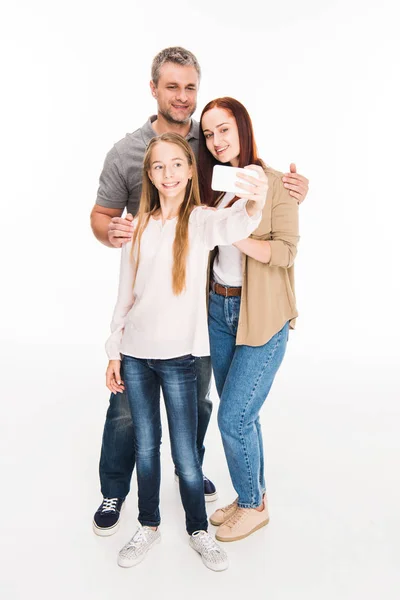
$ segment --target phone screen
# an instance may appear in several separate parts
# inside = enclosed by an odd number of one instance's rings
[[[236,175],[239,172],[258,178],[259,176],[258,172],[254,170],[232,167],[233,166],[215,165],[213,169],[213,173],[211,185],[211,188],[216,191],[227,192],[231,192],[239,195],[239,193],[245,191],[241,188],[236,186],[236,182],[240,182],[243,180],[238,179]]]

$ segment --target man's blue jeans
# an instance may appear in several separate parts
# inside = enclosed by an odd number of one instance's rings
[[[123,355],[122,364],[122,375],[132,415],[138,487],[139,513],[138,521],[145,526],[158,526],[160,522],[159,498],[161,474],[160,449],[162,432],[160,410],[160,393],[162,389],[167,414],[172,456],[179,479],[180,493],[186,516],[186,528],[189,535],[198,530],[206,530],[208,525],[205,505],[203,476],[196,443],[198,418],[196,360],[192,355],[167,360],[141,359]]]
[[[265,401],[284,356],[287,343],[289,327],[288,323],[264,345],[255,347],[243,345],[236,346],[236,338],[240,307],[240,297],[226,297],[210,292],[209,303],[209,329],[212,364],[216,386],[220,399],[218,422],[232,482],[237,493],[239,507],[255,508],[260,505],[265,491],[263,442],[259,417],[260,410]]]
[[[126,393],[122,394],[111,394],[109,406],[104,427],[99,470],[100,475],[102,497],[115,498],[125,498],[129,493],[132,474],[135,464],[135,453],[132,418]],[[211,367],[210,357],[197,357],[195,363],[197,379],[198,414],[197,447],[201,464],[202,464],[205,450],[204,445],[204,439],[212,412],[212,403],[210,399]]]

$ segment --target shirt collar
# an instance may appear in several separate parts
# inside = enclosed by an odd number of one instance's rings
[[[157,119],[157,115],[152,115],[145,123],[142,128],[142,135],[147,147],[150,141],[150,140],[156,136],[154,129],[152,127],[152,123]],[[186,136],[186,140],[195,139],[199,139],[199,123],[193,119],[191,119],[191,126],[188,135]]]

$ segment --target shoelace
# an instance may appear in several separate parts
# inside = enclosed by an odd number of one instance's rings
[[[235,506],[237,506],[237,499],[230,504],[225,507],[224,507],[221,509],[224,513],[229,511],[229,510]]]
[[[103,505],[101,511],[102,513],[109,512],[114,512],[116,511],[116,507],[118,500],[118,498],[104,498],[102,505]]]
[[[246,514],[246,509],[238,507],[238,508],[235,512],[229,519],[229,520],[224,523],[224,526],[232,527],[238,523]]]
[[[210,551],[208,550],[216,551],[219,553],[222,551],[213,539],[209,534],[205,532],[200,532],[199,537],[205,549],[205,550]]]
[[[138,528],[134,535],[131,539],[126,546],[129,547],[133,547],[135,548],[141,545],[142,543],[147,541],[145,535],[143,531],[143,528]]]

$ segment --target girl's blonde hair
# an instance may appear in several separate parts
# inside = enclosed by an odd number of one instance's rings
[[[184,199],[179,210],[173,249],[172,288],[175,295],[181,294],[185,290],[186,274],[186,264],[189,247],[188,231],[189,217],[194,207],[201,205],[195,156],[188,142],[181,135],[174,133],[164,133],[150,141],[144,157],[142,187],[142,191],[138,213],[138,222],[133,234],[131,255],[135,262],[133,286],[135,284],[140,258],[140,249],[142,234],[148,224],[150,217],[160,209],[159,191],[152,183],[148,175],[151,165],[151,156],[154,146],[162,142],[174,144],[182,149],[189,165],[192,169],[192,178],[188,181]]]

